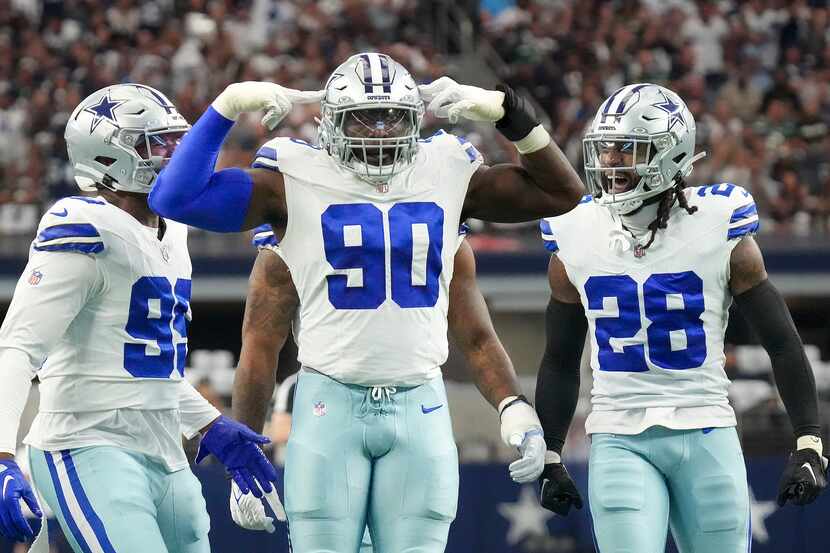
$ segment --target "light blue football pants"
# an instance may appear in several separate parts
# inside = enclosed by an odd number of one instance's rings
[[[285,473],[285,502],[293,553],[355,553],[359,551],[367,523],[375,553],[439,553],[444,551],[450,525],[456,514],[459,480],[457,451],[453,436],[443,381],[439,378],[414,388],[370,388],[340,383],[317,372],[301,370],[293,406],[291,434],[287,445]]]
[[[141,454],[114,447],[96,446],[48,453],[30,446],[29,451],[32,476],[39,493],[56,515],[67,539],[76,553],[210,553],[208,534],[210,525],[200,483],[189,468],[170,473],[160,464]]]
[[[748,488],[744,461],[735,427],[701,430],[672,430],[662,427],[652,427],[637,435],[597,434],[592,435],[589,466],[589,497],[598,553],[664,553],[668,530],[669,524],[680,553],[748,553],[751,539]]]

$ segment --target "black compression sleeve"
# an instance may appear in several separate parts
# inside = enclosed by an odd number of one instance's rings
[[[762,345],[770,356],[777,387],[791,421],[796,437],[807,435],[819,435],[820,431],[817,403],[817,397],[814,376],[801,341],[783,297],[767,279],[747,291],[734,297],[736,302],[742,313],[757,333]]]
[[[580,381],[580,362],[587,330],[587,321],[581,304],[565,303],[551,298],[546,313],[546,346],[538,375],[535,401],[536,409],[543,427],[548,450],[561,452],[573,415],[578,400]]]

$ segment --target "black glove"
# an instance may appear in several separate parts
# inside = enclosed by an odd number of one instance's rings
[[[540,122],[531,104],[523,97],[519,95],[510,87],[506,85],[501,84],[496,86],[496,90],[503,92],[505,96],[502,105],[504,109],[504,116],[494,124],[497,130],[512,142],[516,142],[528,136],[533,129],[540,124]]]
[[[813,502],[827,485],[827,459],[819,455],[817,451],[811,448],[797,450],[792,453],[784,470],[779,486],[777,500],[778,506],[783,506],[789,501],[797,505],[805,505]]]
[[[540,479],[541,485],[540,502],[543,507],[561,516],[566,516],[573,505],[580,510],[584,504],[577,488],[566,468],[562,463],[546,464]]]

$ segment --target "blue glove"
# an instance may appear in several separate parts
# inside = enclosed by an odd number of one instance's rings
[[[15,461],[11,459],[0,460],[0,512],[0,534],[13,541],[24,542],[35,537],[31,527],[23,515],[20,504],[21,499],[25,501],[31,511],[39,518],[43,516],[31,487],[23,475]]]
[[[195,462],[199,463],[210,454],[214,454],[226,468],[244,495],[250,493],[259,498],[272,491],[272,484],[277,478],[276,470],[264,454],[258,445],[271,442],[268,438],[253,431],[243,424],[221,415],[210,427],[202,438]]]

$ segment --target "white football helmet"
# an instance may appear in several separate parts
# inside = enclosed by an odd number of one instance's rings
[[[407,69],[383,53],[360,53],[352,56],[335,70],[326,83],[319,127],[319,145],[328,151],[340,166],[372,184],[380,186],[407,167],[415,157],[424,107],[416,84]]]
[[[149,193],[158,172],[170,157],[177,144],[190,127],[167,97],[151,87],[139,84],[118,84],[101,89],[87,97],[75,108],[66,126],[65,136],[69,157],[79,188],[84,191],[97,191],[97,185],[128,192]]]
[[[640,208],[646,200],[665,192],[690,173],[694,162],[706,154],[694,155],[696,126],[694,118],[681,98],[674,92],[664,87],[647,83],[628,85],[619,89],[603,102],[594,118],[584,139],[584,167],[588,184],[594,200],[620,215],[628,214]]]

